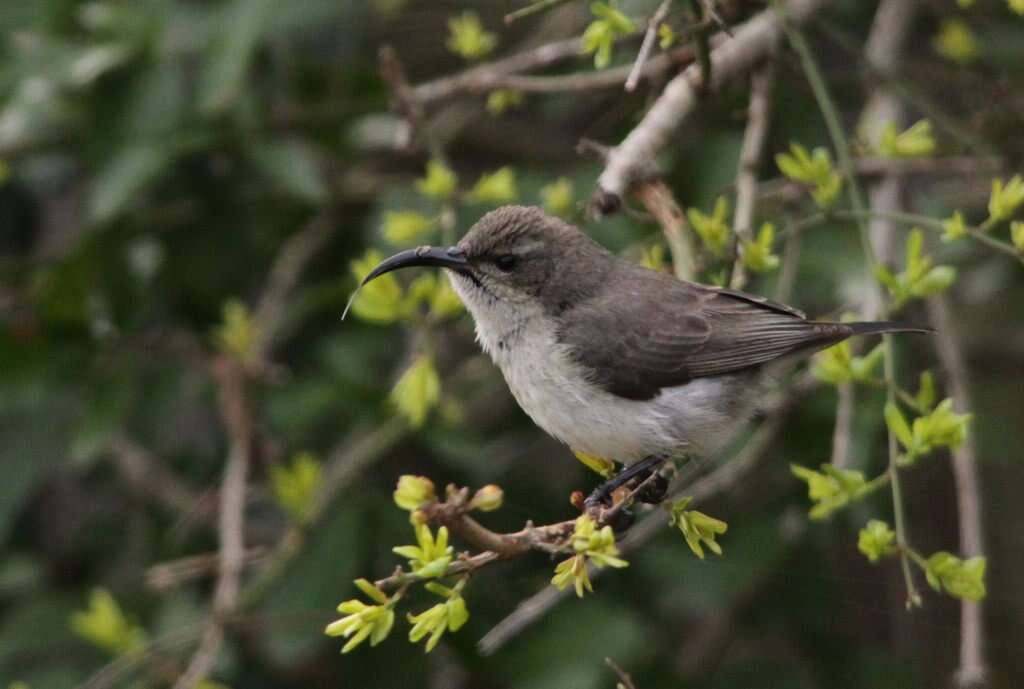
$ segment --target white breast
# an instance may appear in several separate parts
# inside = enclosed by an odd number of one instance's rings
[[[704,456],[718,450],[754,408],[757,395],[726,394],[739,381],[732,377],[707,378],[666,389],[650,400],[630,400],[611,394],[588,380],[588,372],[572,359],[566,346],[556,341],[557,325],[538,308],[485,298],[462,279],[452,279],[453,285],[474,316],[478,341],[501,370],[514,398],[537,425],[573,449],[629,464],[651,455],[692,453]],[[735,403],[726,405],[726,397]]]
[[[724,409],[723,396],[733,379],[700,379],[685,385],[668,388],[650,400],[631,400],[616,396],[588,381],[586,371],[570,357],[567,347],[555,341],[555,324],[539,315],[519,327],[514,337],[494,341],[478,331],[478,338],[500,368],[516,400],[537,425],[572,448],[602,457],[629,463],[653,454],[679,454],[689,452],[705,455],[714,451],[725,442],[739,419]]]

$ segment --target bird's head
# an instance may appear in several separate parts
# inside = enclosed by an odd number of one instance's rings
[[[612,264],[612,256],[577,228],[535,207],[505,206],[485,214],[454,247],[424,246],[401,252],[383,261],[364,279],[363,284],[387,272],[413,266],[439,266],[448,269],[452,284],[478,323],[513,319],[535,312],[560,313],[599,287]]]

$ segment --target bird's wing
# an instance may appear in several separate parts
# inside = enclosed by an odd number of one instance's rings
[[[726,374],[757,366],[798,350],[823,347],[848,337],[850,329],[842,325],[810,322],[795,309],[749,294],[685,283],[648,271],[631,273],[625,290],[611,290],[564,313],[558,335],[576,361],[593,373],[593,381],[613,394],[630,399],[650,399],[663,388],[680,385],[697,378]]]

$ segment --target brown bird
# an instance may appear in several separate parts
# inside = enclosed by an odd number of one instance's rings
[[[487,214],[452,248],[421,247],[387,258],[366,277],[363,284],[389,271],[414,266],[446,267],[453,286],[475,320],[478,341],[500,369],[515,399],[539,427],[576,450],[629,465],[621,474],[590,496],[591,502],[603,499],[617,486],[652,469],[672,455],[708,455],[721,447],[734,430],[757,410],[768,364],[791,355],[816,351],[855,335],[930,331],[891,322],[829,322],[808,320],[801,311],[756,295],[679,280],[616,257],[574,226],[533,207],[505,206]]]

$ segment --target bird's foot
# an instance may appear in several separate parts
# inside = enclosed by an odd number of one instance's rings
[[[668,479],[657,472],[665,461],[663,456],[650,456],[625,468],[618,474],[595,488],[583,502],[584,511],[590,512],[601,507],[613,507],[618,492],[622,493],[621,500],[629,499],[630,495],[637,487],[642,487],[632,497],[641,502],[656,504],[665,498],[668,487]]]

